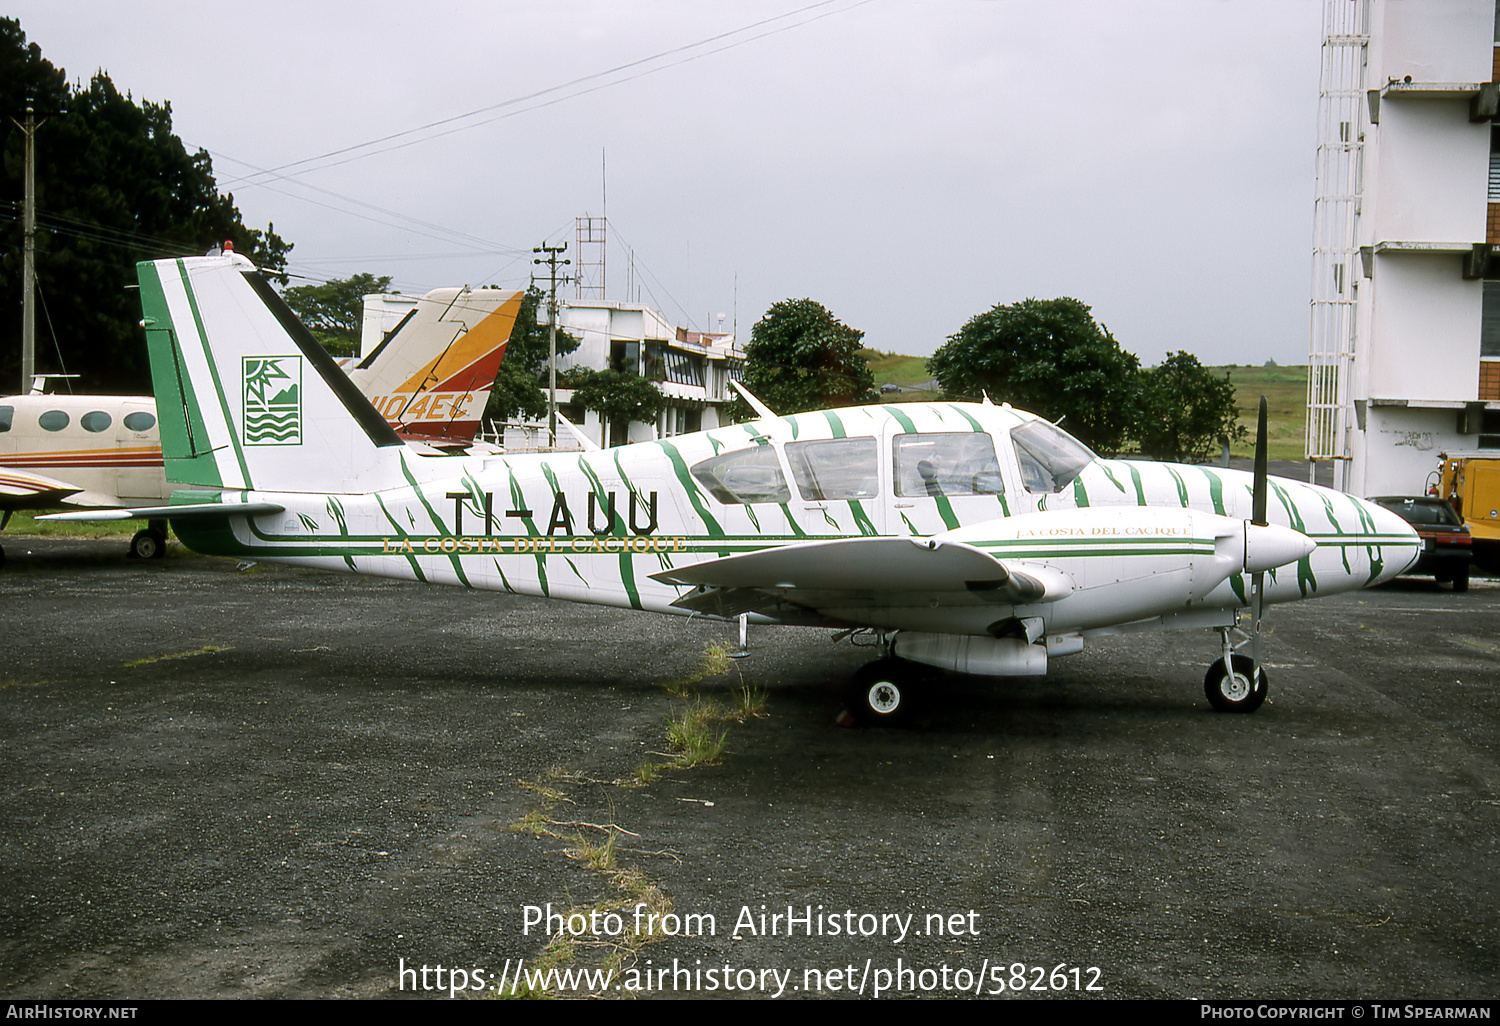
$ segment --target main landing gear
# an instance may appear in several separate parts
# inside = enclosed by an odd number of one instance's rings
[[[152,520],[148,522],[148,527],[136,533],[131,540],[129,554],[130,558],[147,559],[161,559],[165,554],[167,543],[167,525],[165,521]]]
[[[885,657],[861,668],[855,675],[850,696],[850,710],[856,720],[868,725],[892,725],[904,721],[909,715],[913,705],[916,687],[916,668],[913,664],[891,657]]]

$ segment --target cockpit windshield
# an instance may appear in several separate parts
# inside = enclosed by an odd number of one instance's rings
[[[1011,430],[1011,437],[1017,456],[1025,488],[1034,493],[1057,492],[1072,482],[1084,468],[1096,458],[1093,452],[1066,432],[1047,421],[1038,419]]]

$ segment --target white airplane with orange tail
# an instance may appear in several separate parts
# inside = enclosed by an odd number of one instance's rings
[[[119,396],[44,394],[39,383],[29,394],[0,398],[0,530],[15,510],[65,507],[110,508],[165,502],[173,492],[164,471],[155,400],[149,396]],[[344,372],[404,437],[416,445],[449,446],[472,443],[524,295],[517,290],[436,288],[419,299],[412,310],[365,358],[348,361]],[[145,558],[165,553],[166,523],[158,519],[133,536],[130,555]]]
[[[889,721],[906,713],[926,667],[999,677],[1045,673],[1049,661],[1119,632],[1211,627],[1221,634],[1204,688],[1215,709],[1250,713],[1264,701],[1268,687],[1259,656],[1236,651],[1240,610],[1253,606],[1256,643],[1261,606],[1366,588],[1400,574],[1419,555],[1419,538],[1397,515],[1357,497],[1265,474],[1263,430],[1255,473],[1098,457],[1060,428],[1008,405],[928,403],[854,407],[778,417],[596,452],[474,456],[425,456],[408,447],[332,363],[248,260],[228,256],[143,263],[138,267],[169,478],[205,491],[179,492],[168,505],[115,511],[111,517],[169,517],[181,540],[199,552],[653,611],[861,631],[888,653],[857,674],[853,707],[866,721]]]

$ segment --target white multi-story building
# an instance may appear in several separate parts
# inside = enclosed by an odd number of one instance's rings
[[[1442,450],[1500,447],[1500,261],[1491,260],[1492,247],[1500,242],[1500,166],[1492,121],[1497,113],[1496,0],[1326,0],[1316,222],[1307,450],[1310,459],[1336,460],[1336,483],[1348,492],[1364,495],[1422,492]]]
[[[559,302],[558,325],[580,341],[578,348],[557,362],[560,377],[573,368],[608,369],[636,373],[657,385],[667,402],[654,423],[632,422],[628,427],[611,425],[611,439],[604,439],[597,414],[572,405],[572,390],[559,389],[558,400],[569,420],[602,445],[651,440],[721,426],[724,407],[735,397],[728,381],[741,379],[744,357],[732,334],[695,332],[672,325],[656,311],[640,303],[577,300]]]

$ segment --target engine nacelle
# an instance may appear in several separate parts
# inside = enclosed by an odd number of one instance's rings
[[[1047,673],[1047,648],[1044,642],[1029,643],[1023,638],[995,638],[975,636],[950,635],[903,631],[894,637],[891,648],[892,654],[902,659],[955,672],[988,676],[1038,676]]]

